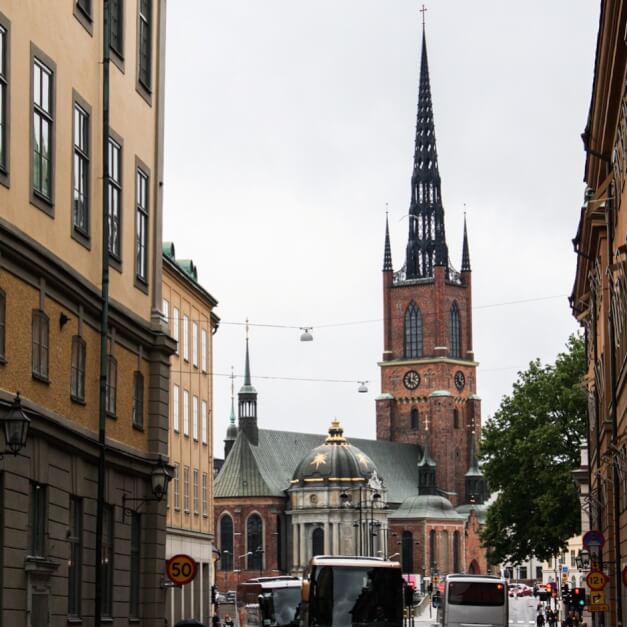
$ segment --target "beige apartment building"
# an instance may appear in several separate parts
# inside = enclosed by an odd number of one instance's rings
[[[211,600],[211,587],[214,581],[214,561],[217,555],[214,543],[213,514],[213,492],[212,349],[212,337],[218,327],[219,319],[213,311],[218,302],[198,283],[197,270],[192,260],[176,259],[174,243],[163,243],[163,264],[162,309],[168,321],[169,333],[177,342],[177,351],[171,358],[169,450],[170,462],[175,467],[175,477],[168,497],[166,559],[178,554],[190,555],[198,564],[197,574],[192,582],[180,587],[171,588],[168,594],[167,617],[172,625],[182,618],[194,618],[209,627],[212,613]]]
[[[165,0],[0,0],[0,421],[10,429],[0,439],[0,559],[0,624],[9,626],[124,625],[163,626],[165,611],[164,573],[166,509],[162,483],[155,487],[152,481],[166,479],[168,447],[169,358],[175,349],[161,314],[161,254]],[[25,441],[19,437],[26,420],[30,421]],[[106,34],[104,6],[110,10]]]

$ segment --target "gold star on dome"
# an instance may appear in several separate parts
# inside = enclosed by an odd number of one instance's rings
[[[361,464],[367,467],[368,465],[368,458],[363,453],[359,453],[358,455],[357,453],[357,458]]]
[[[311,465],[315,465],[316,466],[316,470],[318,470],[319,466],[323,464],[326,464],[326,455],[322,453],[318,453],[314,458],[311,463]]]

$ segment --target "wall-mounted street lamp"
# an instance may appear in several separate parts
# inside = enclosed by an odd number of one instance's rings
[[[144,502],[161,501],[167,493],[168,484],[174,477],[174,473],[173,468],[166,464],[161,456],[151,472],[151,478],[152,496],[148,497],[127,497],[125,493],[123,496],[123,524],[126,513],[136,513],[141,507]],[[134,509],[127,506],[127,502],[138,502],[138,505]]]
[[[368,391],[368,389],[367,385],[368,381],[358,381],[359,385],[358,390],[359,393],[367,393]]]
[[[5,416],[0,417],[6,448],[0,452],[0,459],[6,454],[17,455],[21,449],[25,447],[31,420],[26,415],[22,409],[19,390],[9,410]]]
[[[303,342],[308,342],[313,341],[313,337],[311,333],[312,327],[301,327],[300,329],[303,331],[300,337],[300,341]]]
[[[583,571],[589,570],[590,566],[590,554],[588,550],[584,548],[585,549],[581,549],[575,559],[578,570]]]

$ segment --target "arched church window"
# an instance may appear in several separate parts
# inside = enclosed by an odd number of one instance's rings
[[[460,557],[461,546],[460,545],[460,535],[459,531],[455,531],[453,535],[453,572],[457,573],[461,572]]]
[[[437,538],[436,531],[432,529],[430,532],[429,539],[430,566],[431,573],[437,572],[438,565],[437,562]]]
[[[454,409],[453,412],[453,424],[455,429],[459,429],[459,411],[458,409]]]
[[[312,537],[312,557],[318,555],[324,555],[324,532],[322,528],[318,527],[313,530]]]
[[[420,310],[413,300],[409,305],[405,313],[405,358],[416,358],[422,356],[423,348],[423,337],[422,318]]]
[[[447,531],[442,531],[441,536],[441,555],[439,561],[439,572],[443,574],[450,572],[449,567],[449,535]]]
[[[233,521],[230,515],[226,514],[221,517],[219,526],[221,558],[220,559],[220,569],[224,571],[229,571],[233,570]]]
[[[403,531],[401,539],[402,548],[401,553],[402,572],[404,573],[410,574],[414,572],[413,565],[413,534],[409,531]]]
[[[257,514],[252,514],[247,521],[247,552],[252,554],[247,556],[247,570],[261,570],[263,561],[263,545],[262,522],[261,517]]]
[[[460,315],[457,303],[453,303],[450,310],[449,330],[450,354],[453,357],[461,357],[460,325]]]
[[[410,422],[412,431],[413,430],[419,430],[419,414],[418,409],[414,408],[412,408]]]

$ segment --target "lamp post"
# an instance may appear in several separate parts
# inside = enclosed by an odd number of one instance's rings
[[[578,570],[585,571],[589,570],[590,566],[590,552],[585,548],[579,550],[578,554],[575,559]]]
[[[255,552],[259,557],[259,575],[262,576],[263,564],[263,557],[264,551],[262,547],[258,546]]]
[[[375,535],[374,524],[374,505],[376,500],[377,504],[381,498],[381,495],[375,491],[372,495],[370,501],[370,512],[369,535],[369,552],[370,556],[374,555],[374,539]]]
[[[226,592],[227,585],[226,584],[227,574],[227,570],[223,561],[221,561],[221,566],[223,570],[224,577],[223,578],[224,591]],[[225,549],[221,551],[221,555],[224,555],[228,557],[232,555],[230,551]],[[228,558],[227,561],[228,563]]]
[[[153,501],[161,501],[167,493],[168,484],[174,476],[173,468],[166,464],[163,458],[160,456],[151,473],[151,485],[153,496],[149,497],[128,497],[123,493],[123,524],[125,520],[126,513],[137,512],[143,503]],[[126,502],[137,502],[140,504],[134,509],[128,507]]]
[[[359,523],[353,523],[353,527],[358,527],[358,550],[357,552],[358,556],[362,556],[363,551],[362,532],[362,492],[363,486],[358,486],[359,494],[359,501],[357,505],[352,508],[358,509],[359,515]],[[340,493],[340,498],[343,506],[348,508],[351,507],[351,496],[345,492]]]

